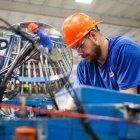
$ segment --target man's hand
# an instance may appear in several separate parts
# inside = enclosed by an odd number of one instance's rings
[[[72,97],[69,97],[67,102],[65,110],[70,110],[68,111],[73,110],[74,106],[74,101]]]
[[[137,93],[137,86],[127,89],[123,90],[120,90],[120,92],[130,93],[135,94]]]

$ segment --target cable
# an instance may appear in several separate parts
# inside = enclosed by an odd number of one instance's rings
[[[22,33],[20,27],[18,26],[14,27],[9,24],[9,23],[4,20],[0,18],[1,22],[2,21],[11,28],[12,32],[13,31],[19,35],[20,35],[31,42],[35,48],[39,50],[38,45],[37,47],[35,43],[37,42],[32,38],[31,38],[28,36]],[[71,94],[70,90],[68,89],[70,88],[73,92],[75,96],[74,100],[76,105],[77,105],[78,109],[77,111],[80,113],[84,113],[85,115],[85,113],[80,101],[79,100],[74,89],[72,87],[70,83],[67,78],[65,79],[66,78],[62,78],[63,83],[65,84],[67,81],[70,86],[70,87],[68,87],[66,86],[67,89],[69,94]],[[84,126],[85,132],[86,132],[90,135],[92,139],[97,140],[99,139],[96,135],[91,127],[87,122],[87,119],[83,118],[79,119],[81,120],[81,124]],[[6,75],[4,80],[3,80],[1,85],[0,87],[2,91],[2,95],[5,89],[5,84],[9,76],[16,65],[16,63],[14,63],[9,69]],[[42,54],[42,55],[48,59],[53,63],[54,63],[55,66],[59,66],[50,58],[50,56],[43,51]],[[64,77],[65,77],[65,76],[61,69],[59,69],[60,71],[60,73],[62,73]],[[56,100],[54,99],[52,98],[52,100]]]
[[[78,113],[86,114],[85,113],[85,112],[82,106],[80,100],[79,102],[79,98],[78,98],[76,93],[74,89],[72,87],[68,79],[62,78],[63,83],[65,84],[66,82],[68,83],[70,87],[68,87],[66,86],[68,93],[71,94],[71,91],[68,89],[70,88],[74,94],[74,98],[75,96],[74,100],[76,105],[77,105],[78,109],[77,108]],[[92,139],[96,140],[100,140],[99,139],[94,132],[92,128],[89,124],[87,120],[88,119],[83,118],[79,119],[81,120],[81,124],[84,126],[85,132],[86,132],[90,135]],[[41,54],[52,62],[50,63],[52,63],[56,66],[54,67],[58,67],[57,63],[54,62],[56,61],[54,61],[50,58],[49,54],[46,54],[46,52],[42,46],[41,45],[38,49],[37,46],[35,44],[34,45],[36,48],[37,49],[41,52],[43,53]],[[65,77],[65,76],[62,70],[60,69],[59,68],[60,73],[62,73],[64,77]]]
[[[52,101],[53,102],[56,109],[59,110],[59,108],[57,104],[53,94],[50,86],[52,86],[50,84],[52,83],[49,82],[48,87],[49,85],[48,90],[49,88],[49,94]],[[41,64],[43,68],[43,73],[45,80],[46,86],[47,84],[47,80],[45,74],[45,69],[44,71],[45,68],[43,66],[42,60],[43,61],[42,59]],[[50,81],[49,77],[48,70],[47,72],[48,82],[49,80]]]
[[[7,108],[9,108],[9,106],[14,109],[25,110],[27,110],[35,112],[46,113],[46,115],[49,114],[55,116],[53,115],[57,116],[76,118],[83,118],[93,120],[100,121],[98,120],[106,121],[121,122],[131,124],[135,124],[140,125],[140,120],[136,120],[120,118],[107,116],[96,115],[84,114],[76,112],[71,112],[61,111],[46,109],[42,108],[38,108],[34,107],[30,108],[27,106],[22,106],[10,104],[2,103],[0,103],[0,107]]]

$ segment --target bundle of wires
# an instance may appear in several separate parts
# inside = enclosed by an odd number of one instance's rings
[[[11,77],[14,70],[16,68],[23,64],[27,55],[31,53],[34,48],[40,52],[47,60],[48,58],[51,63],[54,63],[55,66],[59,68],[60,73],[64,74],[63,73],[60,67],[53,61],[48,53],[43,49],[46,49],[40,46],[39,48],[37,45],[38,38],[36,36],[32,35],[30,36],[24,32],[20,29],[20,26],[12,26],[7,22],[1,18],[0,17],[0,21],[2,21],[9,28],[2,26],[0,26],[0,28],[6,29],[7,30],[11,30],[17,34],[21,36],[27,40],[28,40],[27,44],[25,44],[25,45],[17,56],[15,60],[12,64],[7,67],[1,70],[0,71],[0,76],[3,75],[3,77],[0,82],[0,89],[1,93],[0,96],[0,100],[2,103],[2,98],[4,94],[6,89],[6,85],[9,78]],[[81,104],[81,103],[78,98],[75,91],[72,87],[68,79],[62,79],[62,81],[64,84],[67,83],[71,86],[66,87],[67,90],[70,95],[72,91],[75,97],[74,100],[77,107],[77,112],[82,113],[84,114],[85,112]],[[90,135],[92,139],[97,140],[99,139],[96,135],[88,122],[86,118],[80,118],[81,122],[81,123],[85,129],[86,132]],[[50,91],[49,92],[51,99],[53,102],[55,106],[56,110],[59,110],[59,108],[56,102],[54,95],[52,93],[50,88],[49,87]]]

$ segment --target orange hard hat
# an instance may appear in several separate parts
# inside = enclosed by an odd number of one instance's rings
[[[74,14],[67,18],[64,22],[61,29],[62,33],[62,38],[63,36],[64,41],[68,47],[74,48],[74,45],[79,41],[91,30],[98,24],[101,23],[95,21],[87,15],[83,13],[74,13]]]
[[[38,28],[39,25],[35,23],[29,23],[27,27],[28,31],[32,32],[33,31]]]

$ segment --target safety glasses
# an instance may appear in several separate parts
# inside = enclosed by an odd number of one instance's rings
[[[72,48],[77,51],[79,50],[82,50],[84,46],[84,44],[87,39],[88,37],[89,39],[89,35],[90,34],[86,35],[83,41],[82,41],[74,47]]]

